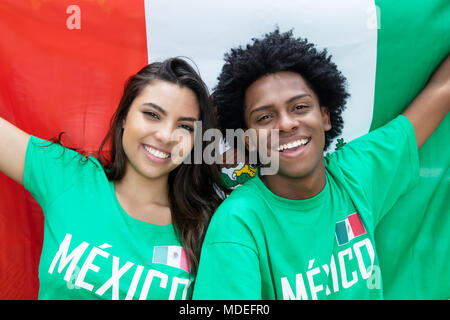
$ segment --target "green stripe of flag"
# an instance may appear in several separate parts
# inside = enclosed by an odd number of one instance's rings
[[[155,263],[163,264],[167,264],[168,252],[168,246],[155,246],[154,249],[153,253],[153,257],[152,262]]]
[[[420,180],[418,186],[402,197],[381,222],[376,231],[376,240],[383,276],[384,298],[393,299],[447,299],[450,291],[450,275],[448,264],[450,253],[450,227],[449,188],[450,174],[449,170],[450,154],[448,143],[450,136],[450,119],[448,115],[436,131],[419,151],[420,165]],[[439,63],[450,51],[450,5],[448,0],[423,1],[419,0],[377,0],[379,26],[377,48],[377,63],[374,108],[371,130],[377,128],[396,116],[409,104],[425,85],[428,78]]]

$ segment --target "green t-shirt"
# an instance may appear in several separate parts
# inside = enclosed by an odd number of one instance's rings
[[[414,129],[406,117],[400,116],[385,126],[347,144],[339,150],[325,157],[326,175],[326,186],[317,196],[304,200],[292,200],[280,197],[272,193],[257,176],[236,189],[222,204],[213,216],[204,241],[193,295],[193,299],[383,299],[382,280],[374,237],[375,226],[397,199],[418,181],[418,155]]]
[[[108,180],[99,162],[93,157],[85,158],[76,152],[31,136],[27,149],[24,174],[24,185],[38,202],[42,208],[45,216],[43,246],[39,268],[39,278],[40,282],[39,299],[185,299],[191,296],[193,278],[189,276],[187,261],[185,251],[177,237],[172,224],[163,226],[155,225],[134,219],[124,211],[117,199],[113,183]]]

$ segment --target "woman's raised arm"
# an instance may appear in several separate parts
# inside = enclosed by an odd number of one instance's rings
[[[23,180],[26,151],[30,135],[24,132],[12,124],[0,117],[0,171],[17,182],[23,185]]]

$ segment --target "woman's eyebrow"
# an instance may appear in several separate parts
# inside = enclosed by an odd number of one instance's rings
[[[146,102],[141,105],[143,105],[152,107],[161,113],[165,116],[167,115],[167,113],[163,108],[156,104],[151,102]],[[188,121],[193,122],[198,121],[198,119],[191,117],[181,117],[177,120],[180,121]]]
[[[181,117],[177,120],[180,121],[189,121],[193,122],[198,121],[198,119],[190,117]]]
[[[142,104],[142,105],[146,106],[150,106],[152,107],[163,114],[163,115],[167,115],[166,111],[161,107],[154,103],[150,102],[146,102]]]

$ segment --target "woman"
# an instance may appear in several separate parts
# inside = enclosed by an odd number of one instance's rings
[[[42,207],[45,216],[43,248],[39,268],[39,299],[185,299],[190,297],[191,287],[197,268],[201,245],[210,217],[221,200],[213,187],[220,184],[218,168],[204,164],[189,164],[194,142],[195,121],[202,121],[202,131],[214,126],[214,117],[209,104],[206,86],[188,63],[177,57],[158,63],[151,63],[129,79],[108,133],[99,149],[98,157],[86,157],[68,148],[33,137],[0,118],[0,148],[5,151],[0,154],[0,170],[29,190]],[[104,152],[107,145],[111,151]]]

